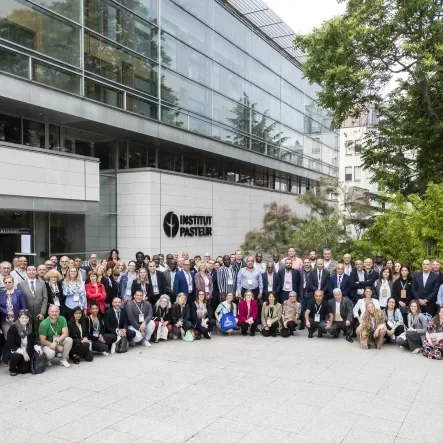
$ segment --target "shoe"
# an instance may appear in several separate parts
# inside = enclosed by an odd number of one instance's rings
[[[61,359],[60,364],[60,366],[65,366],[63,367],[69,368],[71,366],[66,359]]]
[[[273,337],[277,337],[276,333],[271,333],[272,338]]]
[[[62,354],[60,352],[56,354],[56,357],[60,359],[62,358]]]
[[[47,360],[46,362],[46,366],[49,367],[53,366],[52,365],[52,361],[51,360]]]
[[[211,337],[211,332],[208,332],[208,336]],[[236,329],[237,331],[238,327],[237,329],[235,328],[233,328]]]
[[[246,336],[247,334],[247,332],[243,331],[241,333],[242,336]]]
[[[143,346],[147,347],[151,347],[152,346],[150,342],[146,340],[143,340]]]
[[[420,347],[412,351],[412,354],[418,354],[422,352],[422,348]]]
[[[251,336],[255,336],[255,332],[251,332],[250,335]]]
[[[75,364],[79,364],[80,362],[80,358],[76,355],[74,355],[72,359],[73,363]],[[63,359],[61,362],[62,364]]]
[[[323,334],[320,332],[318,332],[318,338],[322,338]]]
[[[300,325],[299,330],[304,330],[305,328],[305,326],[301,326]]]
[[[178,338],[178,336],[177,335],[173,335],[173,340],[177,340]]]
[[[331,336],[335,339],[338,339],[339,337],[340,332],[336,333],[335,333]]]
[[[353,343],[353,340],[350,335],[347,335],[346,337],[346,341],[350,342],[348,343]]]
[[[353,332],[352,337],[352,338],[356,338],[357,336],[355,332]]]
[[[204,334],[204,337],[207,339],[211,339],[211,337],[209,333],[208,332]]]
[[[130,346],[135,346],[136,344],[134,340],[131,340],[129,343]]]
[[[9,374],[10,372],[10,376],[17,376],[17,373],[15,372],[10,371]]]
[[[313,333],[310,331],[308,335],[308,338],[313,338]]]
[[[116,351],[116,343],[112,343],[111,348],[111,354],[114,354]]]
[[[102,352],[102,355],[107,356],[110,354],[107,352]]]

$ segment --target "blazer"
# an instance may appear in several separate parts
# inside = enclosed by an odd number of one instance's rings
[[[407,317],[407,325],[406,323],[407,328],[414,328],[419,335],[423,337],[426,334],[428,321],[427,317],[424,314],[420,313],[417,314],[413,320],[413,318],[411,313],[409,313]]]
[[[131,292],[132,298],[137,290],[142,290],[142,283],[138,283],[136,278],[136,280],[133,281],[131,288]],[[146,292],[145,296],[149,299],[149,298],[152,294],[152,287],[149,277],[148,279],[145,283],[145,288]]]
[[[305,271],[304,267],[302,267],[299,272],[300,272],[300,286],[298,291],[297,292],[299,301],[304,300],[305,296],[309,294],[310,287],[309,286],[309,282],[310,276],[312,272],[312,270],[310,267],[309,271]]]
[[[192,278],[192,282],[193,290],[189,293],[188,283],[183,269],[176,274],[174,282],[174,293],[177,295],[182,292],[187,296],[187,304],[193,304],[194,298],[194,290],[195,286],[194,279],[194,271],[189,271]]]
[[[172,271],[170,269],[166,269],[163,274],[165,278],[166,286],[165,293],[170,296],[172,302],[172,299],[173,297],[175,301],[176,294],[174,292],[172,283],[172,279],[171,275]],[[175,272],[175,277],[179,271],[177,269]]]
[[[81,326],[82,327],[82,331],[81,332],[75,322],[69,320],[68,325],[69,337],[70,337],[74,340],[80,340],[80,341],[84,338],[88,338],[89,340],[89,326],[87,322],[85,320]]]
[[[56,295],[58,297],[60,306],[64,306],[65,304],[65,296],[63,292],[62,281],[57,281],[58,293],[54,292],[53,291],[51,286],[48,281],[46,284],[48,299],[48,308],[50,304],[55,304],[55,299]]]
[[[292,275],[292,286],[289,290],[284,287],[284,282],[285,274],[286,270],[284,268],[279,270],[278,274],[280,278],[281,286],[280,293],[293,291],[297,292],[300,286],[301,279],[299,270],[295,269],[291,269]]]
[[[200,273],[196,273],[194,277],[195,285],[195,290],[196,292],[200,291],[200,290],[205,292],[206,294],[205,288],[205,284],[204,279],[201,275]],[[212,275],[208,274],[207,273],[207,277],[209,281],[209,288],[208,286],[209,292],[207,293],[210,299],[211,298],[212,298],[213,289],[214,289],[212,277]]]
[[[247,318],[252,318],[255,322],[257,320],[258,316],[258,304],[257,300],[251,300],[250,304],[250,308],[249,317],[248,316],[248,308],[246,300],[245,301],[244,299],[240,301],[238,309],[238,323],[239,325],[245,322],[249,319]]]
[[[193,325],[196,325],[201,323],[201,319],[198,319],[197,312],[197,306],[195,302],[192,302],[191,306],[190,304],[191,310],[191,321]],[[213,313],[210,302],[206,304],[207,310],[207,316],[204,318],[212,319],[213,317]]]
[[[281,323],[282,311],[282,306],[280,303],[276,303],[273,307],[274,307],[273,314],[271,318],[270,318],[272,325],[276,322]],[[261,318],[261,323],[263,327],[267,325],[267,322],[271,306],[265,303],[262,307]]]
[[[439,287],[439,275],[435,273],[430,272],[425,286],[423,286],[423,272],[418,272],[414,274],[412,282],[412,291],[414,299],[425,299],[431,302],[435,302],[436,300]]]
[[[308,293],[312,296],[319,287],[318,276],[318,268],[313,268],[310,275],[309,282],[309,286],[307,281],[307,288],[309,288]],[[323,269],[322,272],[320,286],[320,290],[323,290],[325,300],[328,296],[329,284],[330,279],[330,275],[328,271]]]
[[[331,260],[328,267],[326,268],[327,267],[323,268],[326,270],[332,275],[336,274],[336,270],[338,265],[338,262],[332,259]]]
[[[89,337],[91,341],[98,341],[99,339],[98,337],[94,337],[94,329],[92,320],[89,315],[87,318],[88,329],[89,333]],[[99,315],[98,319],[99,323],[99,334],[102,335],[105,333],[105,329],[103,320]]]
[[[185,323],[189,321],[191,321],[191,311],[190,306],[186,304],[182,309],[177,303],[172,304],[171,313],[171,322],[174,326],[180,319],[183,319],[183,323]]]
[[[217,273],[217,281],[220,294],[226,295],[230,288],[233,293],[237,292],[236,291],[237,285],[237,276],[240,268],[237,266],[230,266],[229,268],[223,265]],[[231,287],[229,287],[228,283],[230,274],[232,277],[233,281]],[[228,269],[231,269],[230,273]]]
[[[412,287],[412,279],[409,279],[405,281],[400,277],[400,278],[396,280],[393,284],[393,290],[391,295],[396,301],[398,305],[399,300],[400,301],[404,303],[408,306],[409,306],[410,300],[411,302],[413,298]],[[401,298],[401,291],[403,287],[406,291],[406,298]]]
[[[126,293],[126,291],[128,283],[128,272],[127,272],[122,275],[121,276],[119,285],[120,293],[120,297],[123,299]],[[136,276],[138,276],[137,270],[136,272],[135,270]]]
[[[112,305],[112,301],[115,297],[119,297],[119,285],[116,280],[112,277],[108,281],[108,277],[104,276],[103,277],[101,281],[105,289],[106,297],[105,301],[110,305]]]
[[[350,292],[349,297],[355,303],[362,295],[358,294],[358,290],[363,288],[363,290],[367,287],[371,287],[375,292],[374,285],[375,281],[379,278],[377,272],[373,270],[370,274],[367,271],[363,271],[364,275],[364,281],[359,281],[358,273],[356,268],[354,268],[351,273],[349,277]]]
[[[382,294],[382,283],[380,279],[378,279],[375,283],[374,288],[375,286],[375,290],[376,298],[379,300]],[[394,282],[392,280],[388,282],[388,284],[390,291],[392,297],[393,295],[393,286]]]
[[[12,324],[9,329],[7,334],[6,343],[6,351],[13,352],[17,351],[17,349],[21,347],[21,338],[18,332],[15,324]],[[35,336],[34,332],[30,332],[32,333],[27,337],[27,347],[26,351],[31,359],[34,352]]]
[[[14,316],[14,320],[17,320],[20,310],[27,308],[26,299],[22,291],[15,288],[11,295],[12,305]],[[5,322],[8,314],[7,303],[7,296],[6,289],[2,288],[0,291],[0,322]]]
[[[124,309],[120,309],[120,320],[118,323],[116,314],[113,308],[109,308],[105,313],[104,318],[105,333],[116,334],[116,329],[128,329],[128,318],[126,313]]]
[[[349,276],[345,274],[344,273],[341,277],[341,281],[340,288],[344,297],[348,298],[349,296],[350,291]],[[329,293],[332,297],[333,294],[333,290],[337,288],[338,288],[338,276],[339,275],[335,274],[330,276],[329,285]]]
[[[105,302],[107,298],[106,292],[103,284],[97,281],[97,288],[90,282],[85,285],[86,296],[87,298],[87,312],[90,313],[90,304],[93,299],[97,302],[99,308],[99,312],[104,315],[105,309]]]
[[[280,273],[273,272],[272,276],[273,274],[272,291],[276,294],[280,294],[281,289],[282,285],[281,282]],[[268,273],[267,271],[262,274],[263,286],[263,297],[262,299],[265,303],[268,299],[269,292],[268,288],[269,282]]]
[[[158,288],[159,293],[158,294],[154,296],[154,289],[152,284],[151,275],[149,271],[148,272],[148,279],[150,284],[149,288],[148,299],[153,306],[156,302],[157,302],[161,295],[166,294],[167,285],[166,280],[164,273],[156,269],[156,273]]]
[[[352,325],[353,319],[353,306],[352,302],[349,298],[345,297],[343,297],[341,302],[340,305],[340,315],[344,322],[345,321],[349,321]],[[329,305],[334,316],[334,320],[335,322],[336,307],[336,303],[335,299],[332,299],[328,301]]]
[[[32,316],[34,318],[40,314],[44,316],[46,315],[48,303],[48,298],[46,284],[40,280],[35,280],[35,294],[33,295],[29,286],[28,280],[20,281],[17,287],[24,295],[26,300],[26,304],[27,308]]]

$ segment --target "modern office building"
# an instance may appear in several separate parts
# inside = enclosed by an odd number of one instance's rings
[[[294,211],[303,212],[294,196],[314,186],[323,174],[338,174],[338,134],[330,129],[329,115],[314,103],[318,87],[301,78],[300,55],[292,48],[292,30],[260,0],[1,0],[0,17],[0,261],[18,252],[27,252],[38,261],[51,254],[88,255],[92,250],[103,257],[116,245],[124,259],[132,258],[139,249],[146,253],[183,251],[218,254],[232,251],[242,243],[246,232],[261,225],[264,204],[273,201],[288,204]]]

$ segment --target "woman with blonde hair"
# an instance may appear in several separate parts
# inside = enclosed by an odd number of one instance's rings
[[[208,274],[208,270],[206,262],[202,261],[198,265],[198,271],[195,275],[194,280],[195,278],[195,285],[196,291],[202,291],[205,293],[207,300],[211,300],[213,291],[213,284],[212,277]],[[211,306],[212,308],[212,301]]]
[[[366,310],[362,316],[362,321],[360,325],[357,329],[357,334],[359,337],[361,349],[373,348],[382,349],[384,339],[386,332],[385,316],[382,310],[376,308],[373,302],[369,302],[366,306]]]
[[[86,315],[87,300],[84,283],[81,278],[80,274],[77,268],[73,267],[69,268],[62,286],[65,297],[65,313],[68,320],[72,317],[72,312],[75,307],[80,306]]]
[[[50,305],[57,305],[60,309],[60,314],[65,317],[65,296],[63,293],[62,281],[63,277],[56,269],[51,269],[45,274],[45,278],[47,290],[48,298],[48,310]]]
[[[122,275],[127,272],[127,264],[122,260],[118,260],[114,268],[114,276],[118,271],[119,275],[117,279],[117,283],[120,284],[120,280]]]
[[[106,271],[106,265],[101,264],[97,266],[96,271],[96,272],[98,276],[97,281],[101,283],[102,281],[102,279]]]

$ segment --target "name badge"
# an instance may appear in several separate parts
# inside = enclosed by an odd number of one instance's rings
[[[316,322],[320,322],[320,314],[315,314],[314,317],[314,321]]]
[[[53,337],[53,341],[54,343],[58,343],[59,340],[59,336],[58,335],[54,335]]]
[[[78,294],[74,294],[73,297],[73,301],[75,302],[79,302],[79,296]]]
[[[285,290],[290,290],[291,288],[291,286],[289,282],[286,282],[285,286]]]
[[[143,314],[139,314],[139,323],[142,323],[144,320],[144,315]]]
[[[406,298],[407,295],[406,294],[407,291],[403,289],[401,291],[401,298]]]
[[[93,333],[93,337],[94,337],[98,338],[99,336],[99,331],[95,331],[94,329]]]
[[[268,291],[271,292],[273,291],[273,285],[272,284],[268,284]]]
[[[249,284],[247,285],[252,285],[253,281],[252,279],[248,279],[247,283]]]
[[[191,292],[193,291],[193,287],[192,284],[189,284],[188,287],[188,291]]]
[[[55,305],[60,307],[60,301],[58,297],[54,297],[54,303]]]
[[[232,285],[233,283],[233,279],[232,278],[228,278],[228,282],[227,280],[228,284],[228,285]]]
[[[383,297],[387,297],[387,290],[386,288],[382,288],[382,295]]]

